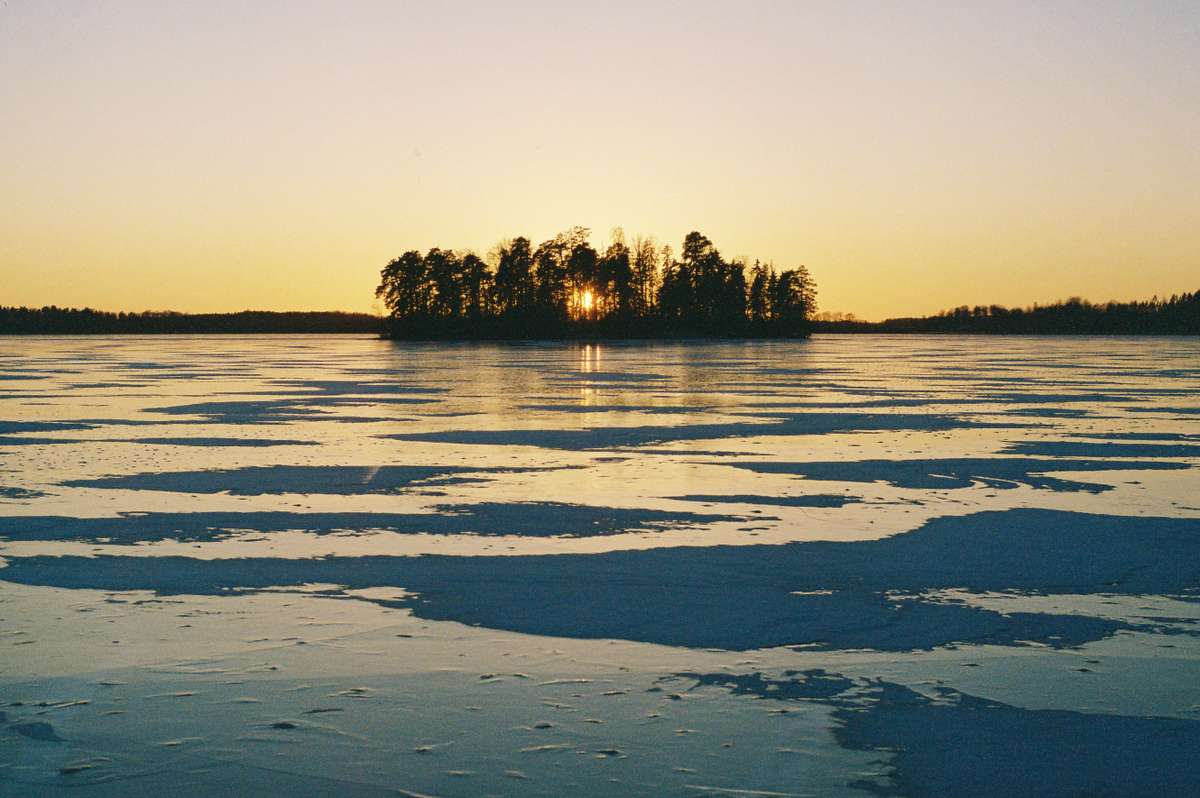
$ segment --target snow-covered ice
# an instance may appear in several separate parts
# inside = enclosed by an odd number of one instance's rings
[[[859,796],[1200,795],[1200,577],[1200,341],[1187,339],[818,336],[806,342],[402,344],[355,336],[22,338],[0,340],[0,795]]]

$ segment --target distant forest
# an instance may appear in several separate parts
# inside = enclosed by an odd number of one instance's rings
[[[473,253],[434,248],[424,254],[411,250],[385,265],[376,294],[389,310],[386,335],[400,339],[615,338],[704,336],[721,337],[804,337],[810,333],[817,289],[804,266],[778,271],[766,263],[724,258],[705,235],[693,231],[684,238],[679,256],[650,238],[637,237],[628,243],[618,228],[602,252],[592,247],[588,228],[575,227],[535,246],[521,236],[498,244],[485,259]]]
[[[1080,335],[1200,335],[1200,290],[1163,299],[1095,304],[1076,298],[1051,304],[1011,309],[999,306],[960,307],[927,317],[890,319],[880,322],[865,322],[840,314],[821,314],[808,322],[812,331],[826,333],[876,333]],[[246,334],[349,333],[394,334],[394,324],[413,324],[411,319],[400,320],[361,313],[247,311],[223,314],[187,314],[172,312],[115,313],[87,309],[0,307],[0,334]],[[782,274],[771,280],[771,269],[755,266],[745,296],[744,335],[761,335],[752,329],[757,318],[760,331],[766,328],[768,335]],[[665,329],[665,322],[630,314],[625,316],[604,315],[605,300],[593,294],[590,303],[576,300],[584,319],[565,325],[560,337],[581,337],[588,334],[589,326],[615,325],[618,318],[632,319],[626,338],[636,334],[653,335],[655,329]],[[635,278],[640,314],[660,308],[663,279],[648,282],[656,288],[653,301],[647,283]],[[470,324],[471,304],[454,324]],[[443,338],[454,334],[454,327],[438,327]],[[504,247],[521,246],[516,239]],[[417,255],[424,269],[426,256]],[[392,262],[404,262],[412,253]],[[496,292],[494,277],[489,291]],[[411,337],[436,337],[414,333]]]
[[[928,317],[888,319],[882,322],[865,322],[847,318],[826,317],[814,321],[815,331],[843,333],[963,333],[986,334],[1083,335],[1136,335],[1149,334],[1172,335],[1200,335],[1200,291],[1175,295],[1165,299],[1154,298],[1148,301],[1093,303],[1077,298],[1046,305],[1012,309],[995,305],[970,307],[963,306]]]
[[[90,309],[4,307],[0,305],[0,334],[202,334],[309,333],[377,333],[381,331],[381,321],[377,316],[361,313],[325,312],[284,312],[252,311],[212,314],[188,314],[173,312],[112,313]]]

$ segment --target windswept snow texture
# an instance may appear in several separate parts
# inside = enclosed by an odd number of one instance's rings
[[[743,516],[598,507],[550,502],[523,502],[503,503],[482,502],[462,505],[435,505],[426,513],[332,513],[248,512],[135,513],[111,517],[15,516],[6,518],[0,533],[0,540],[70,540],[131,544],[162,540],[203,541],[233,536],[240,532],[264,533],[294,530],[322,534],[361,534],[379,530],[406,533],[535,536],[588,536],[702,525],[718,521],[737,521]]]
[[[253,496],[268,494],[390,494],[412,488],[431,487],[487,481],[491,474],[519,471],[537,471],[533,468],[441,466],[390,466],[261,466],[236,469],[134,474],[89,480],[70,480],[61,484],[72,487],[161,491],[184,493],[228,493],[232,495]]]
[[[819,336],[806,342],[399,344],[354,336],[176,337],[0,340],[0,796],[319,795],[708,796],[1187,795],[1200,793],[1192,752],[1200,748],[1200,341],[1181,339]]]
[[[1014,646],[1034,642],[1055,647],[1076,646],[1126,630],[1159,630],[1159,624],[1042,613],[1001,613],[942,599],[937,592],[955,588],[978,592],[1036,591],[1069,594],[1187,595],[1200,581],[1200,519],[1141,519],[1134,535],[1126,518],[1033,510],[1014,510],[936,519],[917,530],[876,541],[791,543],[779,546],[676,547],[599,553],[518,556],[328,557],[317,559],[238,558],[210,560],[176,557],[27,557],[12,560],[5,576],[12,582],[108,592],[154,591],[160,594],[215,594],[317,584],[344,585],[350,590],[396,588],[412,598],[364,600],[409,607],[420,617],[554,637],[615,638],[682,647],[744,650],[793,645],[838,649],[920,650],[955,643],[990,643]]]
[[[770,436],[815,435],[867,431],[935,431],[979,427],[1011,428],[1025,426],[1020,424],[977,421],[949,416],[897,413],[889,414],[828,412],[778,413],[764,411],[759,414],[765,420],[756,422],[696,423],[667,426],[652,424],[637,426],[606,426],[575,430],[561,429],[494,430],[456,430],[440,432],[391,434],[380,437],[403,440],[475,445],[532,446],[553,449],[581,450],[636,446],[673,442]]]
[[[1188,464],[1151,461],[1049,459],[995,457],[979,458],[844,461],[832,462],[730,462],[733,467],[766,474],[791,474],[814,480],[841,482],[866,482],[881,481],[902,488],[968,488],[979,483],[1001,490],[1022,486],[1057,491],[1083,491],[1096,493],[1113,489],[1109,484],[1048,476],[1049,472],[1103,472],[1108,471],[1188,469]],[[1124,444],[1101,444],[1084,448],[1092,450]],[[1112,456],[1122,457],[1120,450]]]
[[[677,500],[710,504],[732,503],[765,506],[800,507],[840,507],[860,500],[854,496],[826,494],[816,494],[789,496],[757,495],[731,495],[691,494],[680,496],[669,497]]]
[[[865,751],[897,751],[892,772],[862,783],[861,787],[887,795],[1057,796],[1128,795],[1188,795],[1200,792],[1200,772],[1191,765],[1192,753],[1200,743],[1200,719],[1128,717],[1057,710],[1027,710],[939,686],[928,694],[884,680],[859,681],[815,668],[804,672],[789,670],[776,677],[770,674],[681,673],[663,682],[674,687],[690,682],[688,693],[718,689],[773,703],[806,702],[835,708],[835,735],[842,746]]]

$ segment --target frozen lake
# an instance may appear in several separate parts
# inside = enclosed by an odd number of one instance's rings
[[[205,796],[254,794],[471,796],[1200,795],[1200,533],[1200,340],[821,336],[806,342],[418,345],[349,336],[0,338],[0,796]]]

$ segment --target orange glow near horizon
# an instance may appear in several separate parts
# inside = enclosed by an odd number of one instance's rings
[[[371,311],[380,268],[405,250],[438,247],[487,253],[500,240],[522,235],[536,244],[574,225],[588,225],[599,248],[616,225],[678,248],[688,231],[703,231],[724,255],[808,267],[819,289],[818,309],[871,319],[926,314],[963,304],[1027,305],[1079,295],[1092,300],[1145,298],[1200,288],[1200,64],[1200,4],[955,4],[919,2],[866,9],[832,2],[734,5],[712,2],[595,6],[531,2],[442,6],[378,0],[292,4],[44,3],[17,0],[0,8],[0,304],[198,312],[248,309]]]
[[[591,287],[583,286],[572,291],[569,298],[567,309],[569,317],[576,320],[591,318],[594,310],[600,300]]]

